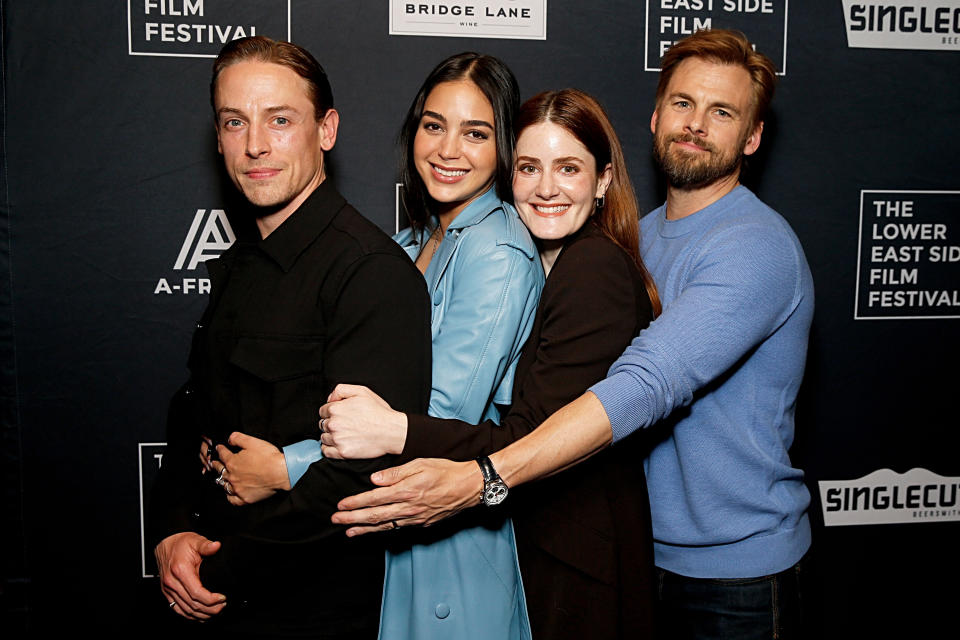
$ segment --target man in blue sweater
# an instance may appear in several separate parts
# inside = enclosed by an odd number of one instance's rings
[[[567,467],[638,430],[660,422],[668,433],[645,461],[658,572],[659,624],[664,638],[789,638],[798,635],[800,562],[810,546],[809,495],[800,470],[793,467],[787,454],[794,437],[794,410],[804,368],[813,307],[813,281],[800,244],[784,219],[738,182],[744,157],[758,150],[776,73],[769,59],[755,52],[742,33],[707,29],[678,42],[663,57],[652,126],[655,158],[669,180],[666,203],[641,220],[643,257],[656,282],[664,312],[633,341],[605,378],[526,437],[489,457],[509,488]],[[432,522],[478,503],[483,481],[476,464],[421,459],[374,475],[373,482],[386,487],[342,501],[335,522],[366,525],[349,533]]]

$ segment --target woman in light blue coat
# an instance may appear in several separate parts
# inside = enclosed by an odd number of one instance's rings
[[[519,105],[519,91],[513,75],[502,62],[489,56],[465,52],[445,60],[430,73],[411,105],[400,138],[404,203],[412,226],[396,237],[424,274],[432,301],[433,377],[429,414],[474,422],[500,416],[498,406],[510,405],[515,364],[531,327],[543,279],[537,250],[512,205],[513,118]],[[511,522],[504,519],[487,520],[470,526],[462,522],[441,530],[423,532],[412,544],[399,544],[388,552],[380,634],[381,640],[477,639],[522,639],[530,636]]]

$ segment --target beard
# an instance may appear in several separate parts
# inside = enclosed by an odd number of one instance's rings
[[[654,158],[659,168],[665,173],[671,186],[678,189],[687,190],[702,188],[739,171],[743,156],[742,150],[746,140],[739,141],[737,147],[729,151],[721,151],[715,146],[689,133],[669,136],[658,131],[654,136],[653,147]],[[671,150],[670,146],[671,142],[684,142],[693,144],[706,151],[709,155],[688,153],[682,150]]]

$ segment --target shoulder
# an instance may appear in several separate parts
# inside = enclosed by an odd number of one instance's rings
[[[785,260],[798,266],[805,262],[802,249],[796,236],[786,220],[778,213],[745,188],[741,188],[728,196],[731,200],[709,229],[705,230],[701,243],[703,252],[721,252],[749,261],[751,257],[760,260]]]
[[[359,254],[390,253],[403,254],[396,242],[382,230],[357,211],[353,206],[347,203],[337,212],[330,225],[335,231],[343,236],[341,240],[349,243],[354,250]]]
[[[626,282],[635,275],[639,277],[639,270],[629,255],[598,229],[591,228],[585,230],[564,247],[551,272],[551,276],[558,276],[566,281],[594,280],[602,278],[618,278]]]
[[[508,203],[500,202],[498,207],[493,209],[474,224],[462,230],[460,242],[462,250],[479,253],[518,252],[531,261],[538,256],[536,247],[528,231],[522,222],[513,206]]]

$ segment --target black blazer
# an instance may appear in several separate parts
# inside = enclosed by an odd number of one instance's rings
[[[514,491],[507,500],[516,530],[520,565],[534,636],[541,638],[644,638],[652,635],[653,557],[648,498],[642,464],[646,451],[640,437],[630,437],[572,469]],[[640,273],[627,254],[601,233],[595,225],[589,223],[566,243],[546,280],[532,331],[517,366],[512,405],[499,426],[490,421],[477,425],[419,415],[408,415],[408,434],[402,458],[437,457],[466,460],[498,450],[532,431],[554,412],[582,394],[591,385],[605,377],[608,369],[627,345],[652,319],[651,305]]]

